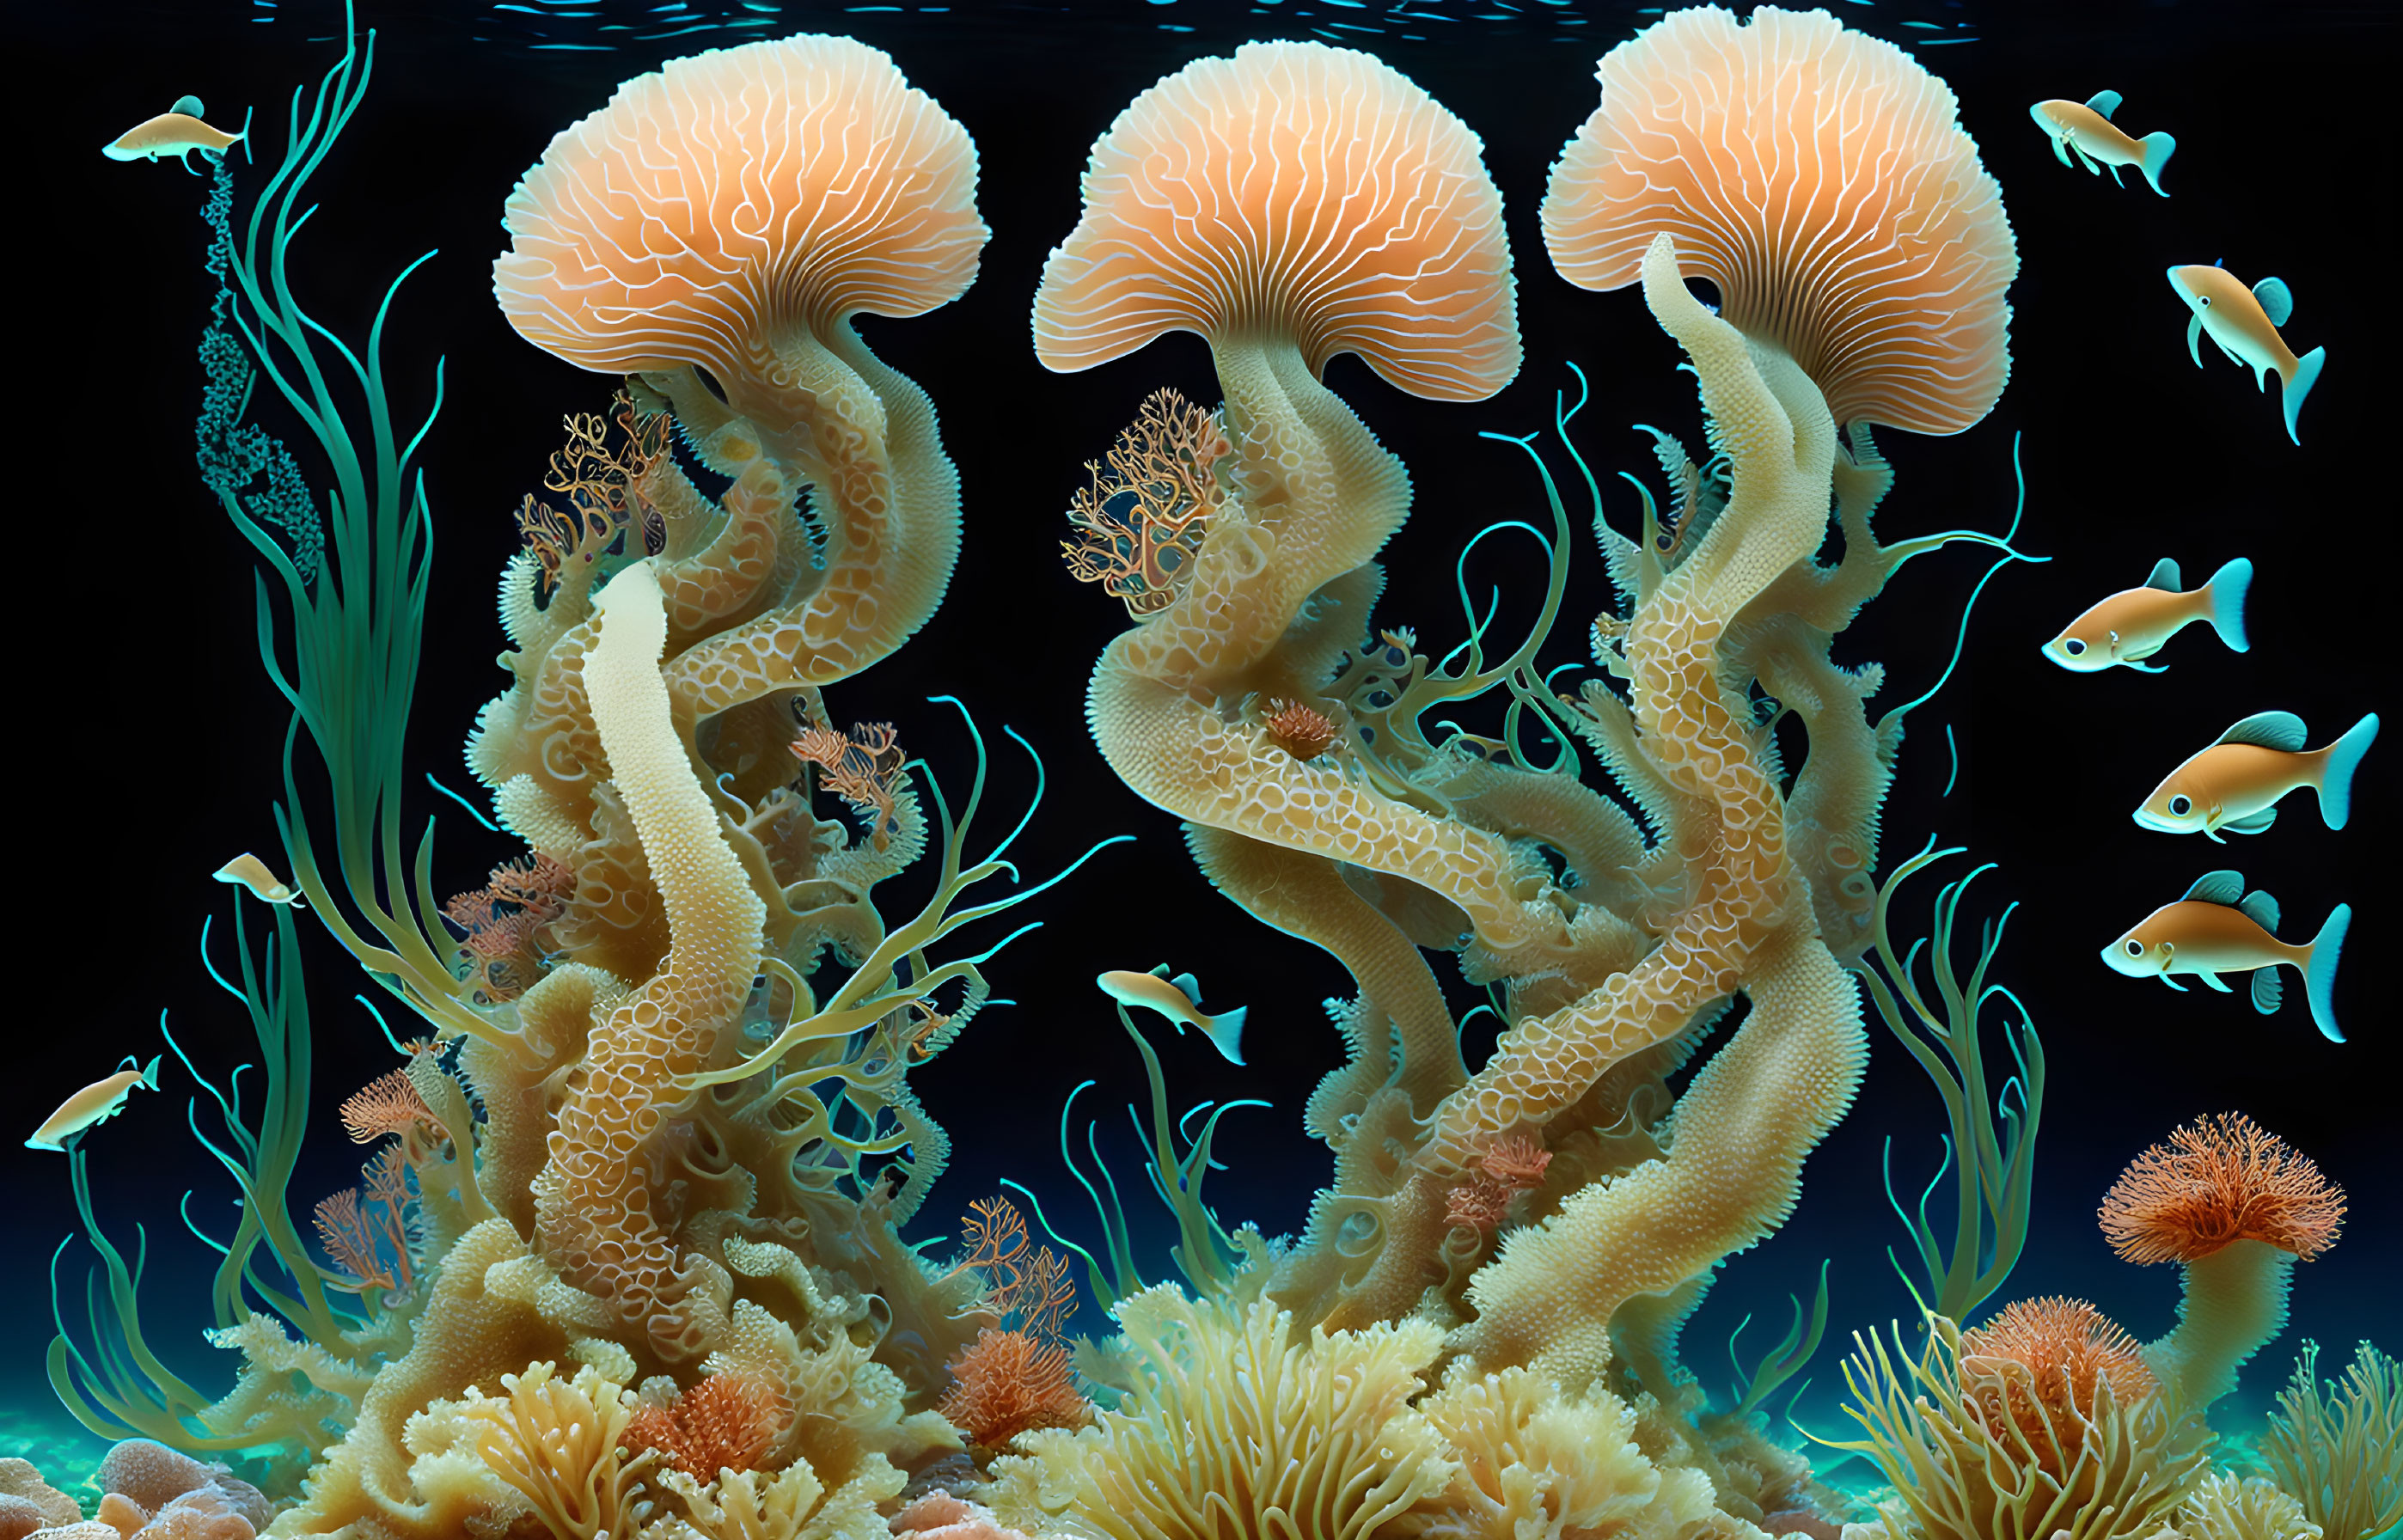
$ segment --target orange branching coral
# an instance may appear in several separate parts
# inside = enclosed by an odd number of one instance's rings
[[[2104,1233],[2122,1258],[2137,1264],[2198,1260],[2241,1240],[2258,1240],[2304,1260],[2318,1256],[2336,1242],[2346,1208],[2341,1190],[2327,1181],[2313,1162],[2242,1114],[2207,1117],[2174,1131],[2167,1144],[2150,1146],[2136,1158],[2104,1195],[2099,1215]]]
[[[971,1269],[982,1274],[986,1283],[985,1308],[1006,1321],[1015,1317],[1021,1330],[1038,1339],[1058,1341],[1074,1304],[1074,1285],[1069,1280],[1064,1257],[1047,1247],[1031,1246],[1023,1215],[1007,1199],[996,1197],[973,1200],[962,1225],[963,1254],[952,1271]]]
[[[1448,1191],[1445,1223],[1452,1227],[1468,1226],[1489,1232],[1498,1228],[1507,1216],[1508,1206],[1515,1196],[1539,1184],[1552,1156],[1533,1139],[1523,1135],[1509,1135],[1497,1142],[1480,1159],[1481,1170]]]
[[[819,767],[824,786],[850,805],[868,822],[875,849],[882,851],[899,827],[896,807],[906,756],[897,745],[897,731],[890,723],[861,723],[840,734],[827,728],[806,727],[789,749],[800,760]]]
[[[362,1186],[333,1193],[315,1206],[315,1226],[327,1255],[350,1281],[339,1285],[354,1292],[407,1290],[413,1280],[413,1249],[420,1239],[402,1145],[393,1145],[378,1152],[363,1172]]]
[[[1499,1181],[1520,1189],[1532,1188],[1539,1184],[1552,1158],[1551,1155],[1532,1138],[1524,1135],[1509,1135],[1496,1142],[1483,1156],[1480,1162],[1486,1173]]]
[[[1020,1434],[1040,1428],[1082,1426],[1090,1418],[1091,1407],[1077,1390],[1066,1348],[1055,1340],[1044,1340],[1025,1331],[987,1328],[949,1363],[952,1382],[938,1405],[938,1410],[981,1448],[999,1448]]]
[[[1984,1325],[1963,1333],[1959,1363],[1964,1401],[1999,1440],[2008,1438],[2014,1425],[2040,1450],[2057,1436],[2064,1461],[2075,1463],[2086,1430],[2095,1422],[2097,1381],[2107,1378],[2118,1404],[2129,1406],[2155,1393],[2157,1381],[2133,1338],[2088,1302],[2061,1296],[2016,1301]]]
[[[1123,431],[1103,462],[1087,462],[1091,484],[1075,493],[1068,514],[1075,536],[1061,543],[1072,576],[1081,581],[1095,582],[1125,604],[1131,615],[1141,617],[1165,609],[1188,582],[1211,517],[1223,500],[1212,467],[1232,451],[1214,413],[1196,406],[1173,390],[1162,389],[1146,398],[1133,423]]]
[[[633,1413],[623,1438],[630,1450],[655,1450],[667,1464],[703,1483],[715,1478],[721,1470],[740,1473],[756,1468],[770,1452],[790,1415],[790,1405],[779,1388],[761,1377],[735,1372],[713,1373],[663,1404],[646,1405]]]
[[[1338,731],[1327,717],[1303,702],[1277,701],[1263,724],[1272,742],[1298,759],[1310,760],[1327,752],[1336,741]]]
[[[465,933],[464,945],[473,962],[479,984],[495,1000],[516,999],[537,980],[543,969],[541,931],[563,913],[576,884],[573,868],[549,855],[535,853],[493,868],[485,888],[456,895],[445,906],[444,914]]]
[[[567,506],[564,512],[528,494],[518,511],[521,538],[540,567],[543,591],[555,588],[568,561],[576,556],[591,561],[625,529],[636,525],[643,553],[657,554],[664,546],[664,524],[657,511],[643,504],[633,490],[668,450],[669,420],[664,412],[639,412],[626,391],[613,396],[611,419],[590,413],[569,413],[563,420],[568,443],[553,454],[544,482],[546,489],[561,494]],[[614,443],[610,432],[612,421],[620,431]]]
[[[368,1145],[392,1134],[405,1134],[420,1129],[438,1138],[448,1136],[404,1070],[396,1069],[375,1079],[342,1102],[340,1117],[353,1143]]]

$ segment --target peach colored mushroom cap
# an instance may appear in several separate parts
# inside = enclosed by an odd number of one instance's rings
[[[1577,285],[1604,291],[1636,282],[1644,253],[1660,232],[1673,236],[1682,271],[1717,286],[1723,316],[1751,338],[1783,348],[1821,388],[1838,423],[1861,419],[1935,435],[1964,430],[1988,412],[2008,379],[2007,289],[2019,266],[1999,188],[1957,121],[1952,90],[1895,46],[1847,30],[1827,14],[1758,7],[1745,25],[1716,6],[1678,11],[1612,50],[1597,66],[1603,100],[1555,163],[1540,218],[1548,248],[1560,273]]]
[[[1397,388],[1435,399],[1481,400],[1511,380],[1521,360],[1514,290],[1498,193],[1482,165],[1479,137],[1409,79],[1370,55],[1313,43],[1247,43],[1230,59],[1201,59],[1139,96],[1097,143],[1084,180],[1084,217],[1048,262],[1033,315],[1037,356],[1052,370],[1079,371],[1121,356],[1174,329],[1218,340],[1247,334],[1293,336],[1314,372],[1338,353],[1354,352]]]
[[[509,322],[533,343],[590,370],[625,372],[695,364],[726,373],[755,369],[782,329],[802,326],[822,336],[836,319],[855,312],[912,317],[954,298],[972,283],[988,232],[974,208],[978,156],[965,130],[906,80],[885,53],[846,38],[806,35],[681,58],[621,86],[606,106],[559,134],[508,199],[504,221],[513,246],[495,262],[494,291]]]

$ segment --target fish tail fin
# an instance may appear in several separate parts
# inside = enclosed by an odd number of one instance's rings
[[[2253,564],[2246,558],[2237,558],[2222,565],[2205,585],[2212,592],[2211,622],[2228,646],[2240,654],[2250,650],[2243,612],[2253,575]]]
[[[141,1084],[155,1091],[160,1089],[159,1074],[160,1067],[163,1055],[154,1057],[143,1070]]]
[[[1202,1019],[1202,1025],[1206,1034],[1221,1054],[1233,1064],[1240,1066],[1244,1063],[1241,1049],[1241,1035],[1248,1007],[1237,1007],[1231,1010]]]
[[[2344,1043],[2345,1037],[2336,1020],[2334,1009],[2334,982],[2351,916],[2350,906],[2340,903],[2335,907],[2308,949],[2304,969],[2308,1000],[2313,1019],[2323,1035],[2332,1042]]]
[[[2138,141],[2142,151],[2140,169],[2154,191],[2164,197],[2169,196],[2160,183],[2160,173],[2176,148],[2174,137],[2164,132],[2155,132]]]
[[[2321,812],[2329,829],[2343,829],[2348,819],[2353,778],[2364,755],[2374,740],[2380,724],[2375,713],[2366,715],[2328,748],[2318,788]]]
[[[2315,382],[2325,364],[2325,347],[2320,347],[2299,359],[2294,376],[2282,380],[2282,403],[2285,423],[2292,442],[2299,445],[2297,424],[2299,410],[2306,396]]]

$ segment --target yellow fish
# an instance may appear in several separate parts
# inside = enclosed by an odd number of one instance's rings
[[[2305,751],[2306,728],[2300,718],[2285,712],[2266,712],[2238,721],[2211,746],[2189,757],[2159,784],[2132,816],[2141,826],[2167,833],[2202,832],[2216,842],[2222,832],[2250,834],[2265,831],[2276,818],[2276,801],[2302,785],[2315,787],[2324,819],[2330,829],[2343,829],[2348,819],[2352,781],[2361,759],[2378,733],[2379,717],[2368,714],[2336,742],[2315,751]]]
[[[2072,151],[2090,173],[2099,174],[2107,166],[2116,184],[2120,166],[2137,166],[2157,194],[2168,196],[2160,182],[2160,172],[2176,147],[2174,137],[2159,131],[2136,140],[2109,121],[2123,98],[2115,91],[2104,90],[2083,103],[2058,98],[2037,103],[2030,108],[2032,118],[2051,140],[2055,156],[2064,164],[2072,164]]]
[[[158,1072],[161,1057],[154,1057],[146,1067],[133,1068],[135,1061],[129,1054],[118,1072],[80,1089],[66,1100],[24,1144],[27,1148],[65,1152],[79,1135],[120,1112],[132,1089],[138,1086],[154,1090],[159,1089]]]
[[[2231,650],[2241,653],[2250,650],[2243,612],[2254,569],[2249,560],[2239,558],[2223,564],[2201,589],[2181,592],[2179,566],[2174,559],[2160,561],[2143,587],[2120,591],[2088,609],[2041,649],[2049,659],[2074,672],[2097,672],[2117,665],[2154,673],[2163,670],[2142,661],[2160,650],[2170,637],[2188,624],[2207,618]]]
[[[124,161],[172,156],[183,160],[188,171],[193,170],[188,157],[193,151],[221,158],[233,144],[245,140],[247,129],[229,135],[201,120],[204,108],[199,98],[188,95],[179,99],[168,112],[143,121],[103,148],[108,159]]]
[[[2299,948],[2279,940],[2274,934],[2280,917],[2277,903],[2263,891],[2243,895],[2243,877],[2235,871],[2215,871],[2201,878],[2179,901],[2158,909],[2102,951],[2103,960],[2114,970],[2132,978],[2157,977],[2174,990],[2185,991],[2171,976],[2192,975],[2215,992],[2229,992],[2219,973],[2253,971],[2250,1000],[2261,1014],[2275,1013],[2282,1001],[2282,983],[2276,965],[2291,965],[2304,976],[2310,1010],[2320,1032],[2333,1043],[2345,1040],[2334,1015],[2334,979],[2350,918],[2349,905],[2337,904],[2312,942]]]
[[[2324,346],[2298,359],[2277,331],[2291,317],[2294,300],[2286,284],[2275,278],[2266,278],[2250,289],[2221,266],[2184,265],[2167,269],[2170,284],[2192,313],[2188,334],[2190,355],[2201,368],[2199,341],[2206,332],[2229,359],[2255,370],[2257,389],[2266,391],[2266,375],[2273,369],[2282,380],[2282,409],[2289,438],[2298,445],[2297,414],[2326,363]]]
[[[1240,1040],[1247,1007],[1240,1007],[1213,1017],[1201,1011],[1198,983],[1190,973],[1179,975],[1173,980],[1164,977],[1165,966],[1153,972],[1112,971],[1099,975],[1095,982],[1103,992],[1122,1004],[1146,1006],[1170,1019],[1181,1030],[1189,1025],[1201,1031],[1230,1063],[1243,1065]]]

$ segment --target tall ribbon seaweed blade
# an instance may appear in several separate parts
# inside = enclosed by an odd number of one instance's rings
[[[1332,952],[1359,987],[1338,1015],[1353,1061],[1321,1084],[1306,1119],[1336,1157],[1301,1242],[1267,1261],[1266,1293],[1301,1325],[1340,1335],[1407,1318],[1448,1322],[1456,1371],[1525,1373],[1555,1397],[1650,1392],[1676,1416],[1700,1406],[1676,1338],[1722,1260],[1774,1230],[1797,1201],[1803,1160],[1852,1102],[1866,1056],[1854,967],[1879,938],[1878,822],[1910,704],[1870,720],[1882,670],[1835,665],[1828,647],[1904,561],[1959,540],[2008,549],[2007,538],[1954,532],[1882,545],[1869,524],[1893,480],[1872,426],[1954,434],[1985,415],[2007,379],[2005,291],[2018,266],[1997,189],[1953,118],[1952,95],[1906,54],[1814,14],[1759,9],[1746,25],[1715,7],[1675,13],[1603,61],[1604,104],[1556,166],[1543,225],[1555,265],[1590,289],[1635,283],[1699,379],[1712,454],[1702,465],[1656,433],[1672,495],[1631,539],[1596,520],[1623,607],[1592,622],[1594,681],[1562,696],[1535,663],[1565,590],[1569,518],[1547,470],[1551,533],[1508,524],[1544,542],[1550,577],[1534,631],[1498,663],[1486,660],[1486,622],[1432,664],[1407,628],[1371,629],[1381,550],[1410,510],[1404,466],[1319,379],[1328,357],[1353,351],[1393,385],[1438,399],[1479,399],[1506,384],[1519,364],[1509,259],[1476,137],[1407,79],[1368,56],[1313,44],[1257,44],[1189,66],[1137,99],[1093,147],[1081,222],[1050,258],[1033,317],[1037,356],[1056,370],[1094,368],[1174,329],[1207,340],[1227,400],[1215,413],[1155,395],[1072,510],[1071,570],[1124,599],[1137,622],[1102,655],[1088,708],[1104,756],[1133,790],[1181,819],[1202,871],[1256,918]],[[1801,1476],[1744,1415],[1808,1353],[1799,1326],[1699,1461]],[[1426,950],[1498,992],[1507,1030],[1472,1075]],[[1504,690],[1503,738],[1422,726],[1430,710]],[[1680,1096],[1667,1084],[1739,998],[1749,1008]],[[2024,1224],[2026,1129],[1989,1167],[2020,1164],[2001,1229]],[[1755,1523],[1775,1495],[1718,1482],[1716,1502]],[[1808,757],[1782,765],[1771,729],[1788,713],[1807,729]],[[1066,1480],[1068,1435],[1047,1435],[1045,1491]],[[1624,803],[1577,778],[1579,742],[1605,768]],[[1844,540],[1840,562],[1817,562],[1832,506]],[[1686,288],[1691,275],[1717,284],[1716,313]]]
[[[432,832],[404,859],[401,756],[424,619],[432,521],[422,481],[391,423],[380,354],[387,302],[358,355],[299,311],[284,268],[306,186],[366,94],[371,32],[294,109],[287,155],[235,242],[227,164],[209,204],[221,294],[208,342],[203,478],[260,556],[261,656],[294,713],[280,812],[290,892],[253,858],[227,868],[278,908],[262,960],[236,913],[239,984],[269,1069],[263,1113],[205,1079],[226,1125],[209,1145],[243,1191],[243,1218],[216,1278],[217,1343],[246,1358],[235,1389],[213,1399],[174,1376],[141,1343],[138,1278],[99,1227],[78,1150],[75,1189],[110,1284],[88,1353],[63,1327],[52,1375],[76,1414],[125,1449],[252,1453],[280,1534],[767,1534],[854,1527],[959,1435],[932,1410],[949,1359],[991,1321],[971,1271],[933,1272],[896,1234],[943,1167],[949,1144],[906,1080],[956,1038],[990,995],[982,966],[1017,931],[965,953],[947,938],[1045,890],[1005,858],[1015,834],[978,848],[988,761],[965,705],[975,782],[956,806],[882,721],[836,727],[820,694],[898,648],[938,604],[958,551],[959,493],[926,394],[865,349],[850,314],[920,315],[967,287],[984,240],[968,136],[877,50],[809,35],[672,62],[559,136],[510,201],[495,291],[525,337],[581,367],[627,376],[609,414],[575,413],[500,585],[511,687],[482,712],[466,754],[503,825],[529,847],[475,889],[438,903]],[[342,1105],[344,1129],[373,1150],[357,1186],[318,1203],[311,1243],[285,1197],[308,1113],[310,1026],[294,936],[296,895],[424,1029],[395,1069]],[[244,418],[257,377],[305,423],[332,477],[323,539],[297,459]],[[791,217],[761,227],[697,193],[766,164]],[[332,784],[334,862],[311,837],[299,745],[304,728]],[[932,896],[888,923],[873,890],[930,855]],[[672,222],[677,261],[607,266]],[[732,485],[708,496],[677,461],[676,439]],[[776,111],[729,118],[735,100],[767,100]]]

